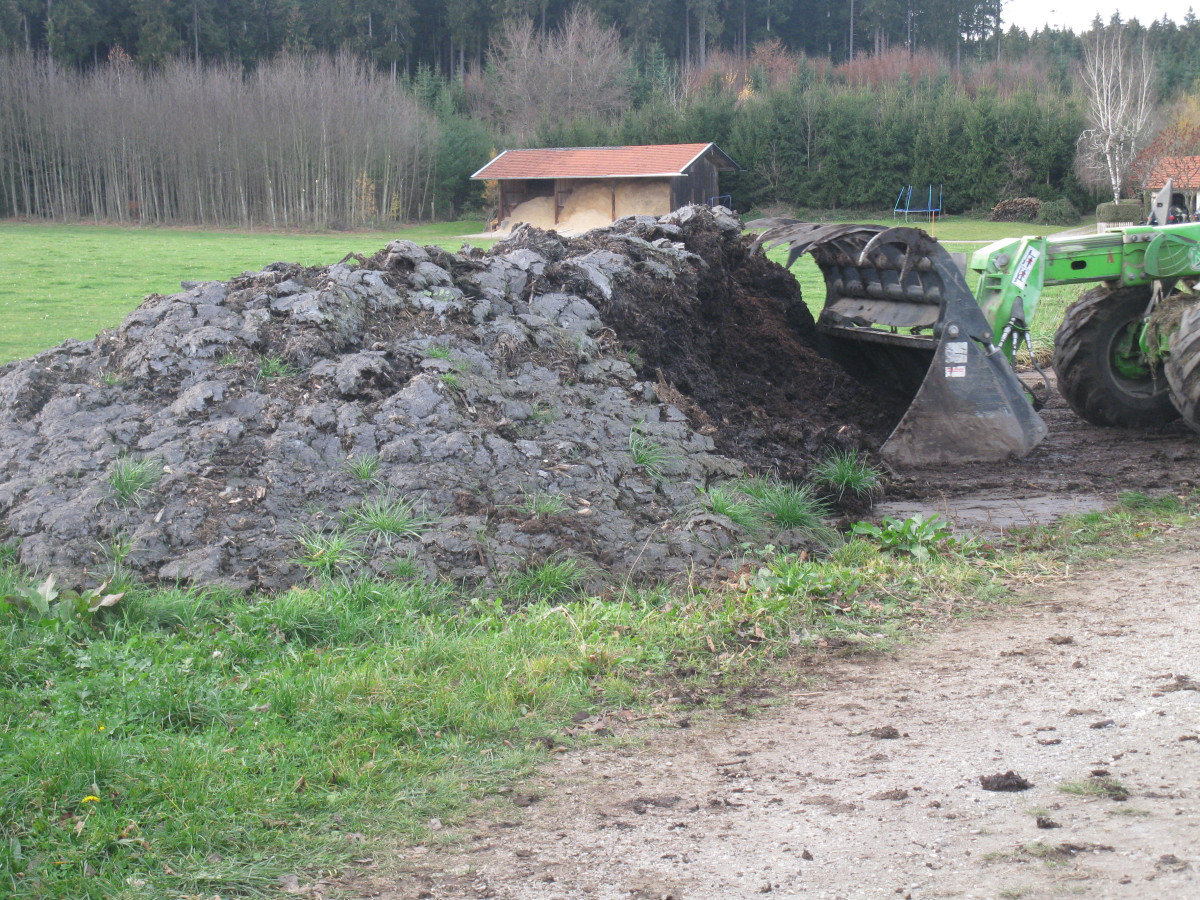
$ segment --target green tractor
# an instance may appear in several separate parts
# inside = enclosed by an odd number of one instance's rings
[[[1011,364],[1020,346],[1030,347],[1028,328],[1045,285],[1094,283],[1067,311],[1055,337],[1054,364],[1061,395],[1082,418],[1097,425],[1138,428],[1161,425],[1180,416],[1200,431],[1200,298],[1190,289],[1200,275],[1200,224],[1126,226],[1087,236],[1027,237],[996,242],[976,252],[969,265],[979,276],[976,296],[971,295],[960,263],[925,232],[909,227],[812,224],[774,218],[749,224],[767,228],[756,243],[790,247],[788,265],[805,252],[811,253],[825,277],[826,301],[816,325],[848,367],[870,369],[913,394],[912,402],[880,452],[897,467],[990,461],[1027,455],[1048,432],[1036,410],[1044,398],[1018,380]]]

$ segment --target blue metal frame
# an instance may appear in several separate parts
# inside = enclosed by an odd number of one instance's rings
[[[721,205],[732,210],[732,194],[726,194],[709,198],[708,204],[711,208],[717,205]]]
[[[942,199],[943,187],[940,183],[936,207],[933,202],[932,184],[929,185],[927,201],[923,207],[912,207],[913,186],[911,184],[902,188],[895,202],[893,212],[894,219],[899,217],[900,212],[904,214],[905,221],[907,222],[910,214],[928,215],[930,218],[942,212]]]

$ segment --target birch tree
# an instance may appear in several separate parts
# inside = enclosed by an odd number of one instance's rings
[[[1150,134],[1154,110],[1153,82],[1154,78],[1153,61],[1144,41],[1136,49],[1127,45],[1124,28],[1113,25],[1106,29],[1097,28],[1092,39],[1085,44],[1083,64],[1080,71],[1090,127],[1078,139],[1076,165],[1081,180],[1089,184],[1110,189],[1115,203],[1119,200],[1134,163]]]

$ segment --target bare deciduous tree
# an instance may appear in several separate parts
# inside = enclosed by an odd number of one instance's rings
[[[1085,45],[1083,62],[1080,73],[1086,99],[1088,120],[1091,126],[1080,135],[1077,146],[1076,167],[1082,182],[1111,189],[1114,202],[1118,201],[1134,163],[1150,133],[1154,110],[1153,85],[1153,61],[1144,42],[1137,48],[1128,47],[1122,26],[1111,26],[1106,29],[1096,28],[1094,37]]]
[[[572,120],[607,117],[620,111],[625,106],[627,60],[616,28],[601,26],[593,12],[580,5],[574,8],[559,28],[548,34],[539,33],[530,19],[507,22],[489,58],[490,89],[487,93],[492,117],[503,130],[519,139],[527,139],[542,122],[553,119]]]
[[[67,220],[83,218],[120,222],[289,227],[355,226],[372,222],[419,219],[432,214],[438,125],[406,88],[352,56],[280,56],[245,76],[237,65],[198,67],[178,59],[151,73],[141,72],[120,55],[90,73],[79,73],[28,53],[0,55],[0,214]]]

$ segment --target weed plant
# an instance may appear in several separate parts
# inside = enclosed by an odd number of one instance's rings
[[[890,517],[884,517],[882,524],[860,523],[853,526],[852,534],[872,539],[878,543],[883,550],[897,554],[908,554],[923,562],[958,548],[960,544],[947,523],[936,515],[926,519],[919,515],[901,520]]]
[[[145,457],[137,459],[127,455],[120,455],[114,462],[108,481],[115,500],[120,504],[132,503],[140,507],[164,475],[164,467],[161,461],[154,457]]]

